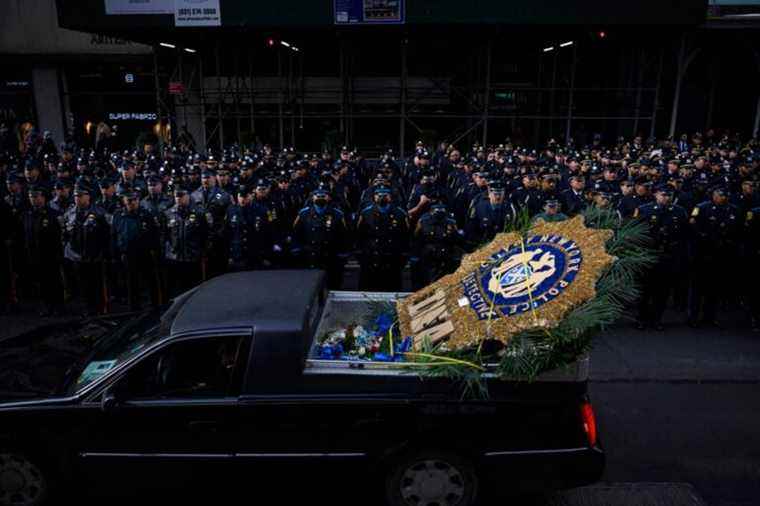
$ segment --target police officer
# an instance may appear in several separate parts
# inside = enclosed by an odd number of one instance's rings
[[[122,207],[114,215],[112,226],[112,237],[113,243],[112,250],[126,277],[127,298],[131,311],[138,311],[141,307],[141,278],[145,280],[149,290],[152,306],[157,307],[161,302],[161,298],[159,278],[159,258],[160,238],[158,225],[155,215],[140,206],[139,193],[135,191],[131,191],[124,194]]]
[[[325,188],[319,187],[313,191],[311,204],[300,211],[294,222],[293,229],[293,251],[296,261],[301,268],[326,270],[328,278],[328,286],[333,289],[339,289],[342,285],[345,260],[347,256],[347,226],[343,211],[334,206],[330,205],[329,193]]]
[[[526,173],[522,179],[522,187],[514,191],[511,197],[513,206],[516,211],[522,212],[526,212],[531,218],[540,212],[543,206],[544,200],[541,189],[538,186],[538,181],[535,173]]]
[[[229,206],[227,213],[226,223],[228,238],[228,242],[230,246],[229,267],[231,271],[242,271],[250,269],[254,265],[255,261],[251,254],[254,248],[252,243],[253,237],[251,223],[251,209],[252,197],[250,188],[245,185],[239,185],[237,193],[237,203]]]
[[[159,218],[158,222],[159,226],[164,215],[165,211],[169,209],[173,204],[172,200],[163,192],[163,181],[157,176],[151,176],[148,181],[148,195],[142,199],[139,206],[153,215],[154,217]]]
[[[561,192],[559,199],[562,205],[562,212],[569,216],[575,216],[584,210],[586,206],[586,201],[584,196],[585,184],[585,179],[581,174],[576,174],[569,177],[569,187]]]
[[[389,188],[382,186],[375,189],[374,203],[361,211],[357,224],[358,246],[360,253],[360,289],[373,291],[400,291],[402,287],[402,272],[405,262],[405,255],[408,250],[409,230],[408,217],[401,208],[392,206]]]
[[[415,226],[417,221],[422,214],[428,211],[432,203],[444,200],[445,191],[436,183],[436,171],[429,167],[421,172],[419,183],[413,187],[407,206],[408,214],[411,226]]]
[[[191,198],[195,206],[200,206],[205,212],[209,229],[209,241],[207,255],[207,259],[204,259],[204,280],[223,273],[228,265],[228,256],[229,246],[226,241],[225,226],[224,220],[227,214],[227,209],[231,203],[231,196],[217,185],[216,176],[212,170],[208,169],[202,172],[201,181],[201,188],[192,193]],[[216,166],[216,161],[210,156],[206,163],[210,166]]]
[[[415,228],[412,247],[413,259],[418,263],[419,279],[415,279],[413,289],[417,290],[456,270],[461,252],[459,247],[461,240],[456,221],[449,213],[445,205],[441,201],[431,205],[430,210],[421,216]]]
[[[465,227],[465,233],[466,239],[471,248],[491,241],[497,233],[503,232],[507,226],[515,222],[517,211],[514,205],[506,201],[503,183],[496,181],[489,185],[487,197],[480,199],[470,208]]]
[[[249,212],[252,237],[251,246],[251,264],[250,268],[255,269],[271,268],[279,260],[279,256],[282,251],[281,240],[282,236],[282,226],[277,209],[270,197],[271,185],[269,180],[260,177],[255,184],[254,193]]]
[[[635,191],[635,186],[634,181],[627,179],[620,182],[620,196],[616,207],[622,218],[627,219],[633,217],[637,208],[641,205],[645,203],[639,195]],[[646,184],[642,180],[641,185]]]
[[[695,238],[694,245],[694,270],[690,277],[692,281],[689,304],[689,326],[696,327],[701,323],[718,326],[716,319],[716,308],[719,296],[732,286],[735,258],[737,247],[738,235],[742,225],[742,221],[737,208],[728,202],[726,187],[713,188],[711,200],[700,203],[693,210],[689,221]],[[704,319],[698,319],[701,313]]]
[[[663,184],[657,188],[654,202],[645,204],[636,209],[634,217],[647,224],[652,243],[656,251],[656,262],[646,274],[643,279],[637,326],[640,330],[651,327],[657,330],[663,330],[662,319],[669,297],[685,274],[685,263],[683,258],[686,251],[688,227],[688,215],[686,209],[672,203],[673,191],[671,185]]]
[[[95,200],[95,204],[105,212],[106,220],[110,226],[112,222],[114,214],[122,207],[122,199],[116,192],[114,181],[109,178],[104,178],[99,181],[100,194]],[[128,186],[122,186],[121,189],[122,193],[132,191],[132,188]]]
[[[73,199],[71,193],[71,184],[69,180],[63,179],[55,182],[54,187],[54,196],[51,200],[48,205],[56,214],[60,218],[73,203]]]
[[[57,214],[47,204],[47,194],[44,187],[40,185],[32,185],[28,192],[31,207],[25,211],[23,218],[25,241],[25,252],[29,268],[30,281],[44,304],[39,316],[48,316],[55,315],[60,311],[63,299],[63,290],[61,274],[62,258],[61,229]]]
[[[744,237],[744,257],[746,261],[743,263],[750,271],[751,278],[748,283],[751,288],[747,295],[752,326],[753,331],[760,332],[760,291],[755,288],[760,285],[760,206],[750,209],[745,216],[744,225],[745,230]]]
[[[21,178],[14,173],[9,173],[6,179],[7,193],[4,198],[8,212],[7,222],[4,226],[6,230],[6,246],[8,253],[8,259],[7,266],[11,292],[10,298],[13,305],[17,302],[18,290],[19,285],[26,285],[27,262],[24,253],[24,245],[23,216],[30,206],[28,197]],[[2,268],[6,268],[5,264]]]
[[[86,303],[85,316],[92,316],[108,310],[108,288],[105,283],[104,262],[108,259],[109,245],[109,229],[104,210],[93,204],[89,186],[81,183],[75,187],[74,197],[75,203],[65,214],[63,235],[64,243],[64,256],[71,261],[77,274],[79,287]]]
[[[558,200],[550,199],[545,202],[544,207],[544,211],[535,216],[533,220],[534,222],[540,219],[546,222],[554,222],[567,220],[568,216],[560,211],[560,206]]]
[[[202,206],[192,203],[188,192],[182,185],[174,188],[175,205],[166,211],[164,221],[166,225],[164,252],[171,286],[170,291],[172,296],[176,296],[200,283],[203,278],[205,266],[202,265],[206,250],[209,232],[207,215]]]

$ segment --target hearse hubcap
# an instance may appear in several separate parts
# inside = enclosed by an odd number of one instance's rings
[[[401,496],[407,504],[417,506],[455,506],[462,500],[465,490],[464,479],[460,471],[449,463],[439,460],[426,460],[416,463],[406,469],[402,476],[401,485]]]
[[[0,454],[0,505],[19,506],[30,506],[36,504],[42,497],[45,487],[45,481],[39,468],[27,459],[21,456],[12,454]]]

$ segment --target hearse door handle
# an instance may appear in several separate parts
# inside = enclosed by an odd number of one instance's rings
[[[188,423],[189,432],[206,432],[204,433],[213,432],[217,432],[219,427],[218,423],[213,421],[192,421]]]

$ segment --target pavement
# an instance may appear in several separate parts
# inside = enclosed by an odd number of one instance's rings
[[[590,392],[607,457],[607,465],[602,481],[593,486],[541,497],[523,498],[513,504],[527,506],[760,506],[760,335],[751,332],[742,314],[724,314],[725,329],[690,329],[679,322],[683,316],[668,313],[666,332],[640,331],[625,323],[609,329],[596,339],[591,356]],[[34,328],[49,320],[37,317],[31,307],[25,306],[12,316],[0,316],[0,340]],[[77,307],[73,305],[68,316],[75,314]],[[483,506],[492,504],[486,497]],[[504,500],[492,503],[502,505]]]
[[[591,357],[590,396],[596,412],[607,457],[607,464],[603,480],[610,483],[651,482],[691,484],[707,505],[719,506],[755,506],[760,504],[760,381],[760,335],[750,331],[742,314],[728,314],[723,317],[724,329],[691,329],[679,324],[680,315],[669,313],[666,332],[639,331],[625,325],[608,330],[597,339]]]

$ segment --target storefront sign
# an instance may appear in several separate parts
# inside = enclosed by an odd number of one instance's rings
[[[146,113],[124,112],[118,113],[108,113],[108,119],[112,121],[156,121],[158,118],[157,113],[151,112]]]
[[[185,92],[185,88],[183,83],[179,82],[170,82],[168,88],[169,93],[172,94],[178,94],[176,95],[182,94]]]
[[[221,21],[220,4],[219,0],[175,0],[174,10],[175,18],[175,26],[181,27],[202,26],[221,26]]]
[[[404,0],[334,0],[334,20],[335,24],[400,24],[405,22]]]
[[[107,15],[142,15],[165,14],[174,14],[174,0],[105,0],[105,11]]]

